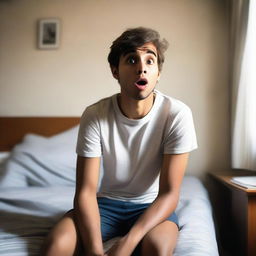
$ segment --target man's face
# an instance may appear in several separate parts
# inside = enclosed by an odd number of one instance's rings
[[[153,43],[147,43],[133,51],[121,56],[118,69],[112,66],[112,71],[113,75],[118,81],[120,85],[121,89],[121,95],[137,100],[141,100],[147,98],[152,93],[154,89],[160,74],[158,66],[157,57],[157,50]]]

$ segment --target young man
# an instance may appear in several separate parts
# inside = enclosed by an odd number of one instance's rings
[[[188,159],[188,153],[197,147],[195,132],[191,112],[187,106],[178,100],[165,96],[155,89],[164,60],[163,54],[167,47],[167,42],[159,39],[159,33],[153,30],[140,27],[133,29],[127,30],[113,42],[108,58],[113,76],[118,81],[121,89],[120,93],[100,101],[88,107],[83,114],[81,120],[77,146],[77,176],[76,193],[74,201],[74,209],[68,212],[54,228],[49,235],[44,248],[44,255],[73,255],[80,251],[85,255],[126,256],[133,254],[151,256],[171,256],[175,247],[179,229],[178,221],[175,211],[179,198],[179,192]],[[107,252],[103,253],[103,242],[117,236],[121,237]]]

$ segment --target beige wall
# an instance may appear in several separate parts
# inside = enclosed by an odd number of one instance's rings
[[[209,170],[223,169],[229,167],[229,121],[228,58],[228,11],[224,0],[72,0],[8,0],[0,1],[0,116],[80,116],[85,106],[101,98],[112,94],[118,91],[118,85],[111,75],[106,59],[111,42],[126,28],[142,25],[156,29],[171,43],[166,55],[166,61],[158,89],[167,94],[180,99],[189,105],[193,112],[198,137],[199,149],[191,154],[188,172],[199,175]],[[38,19],[56,17],[61,18],[61,29],[60,48],[56,50],[38,50],[36,46],[36,27]]]

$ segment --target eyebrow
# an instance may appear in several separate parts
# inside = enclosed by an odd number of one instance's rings
[[[157,55],[153,50],[149,49],[144,49],[147,51],[145,52],[153,55],[156,57],[157,57]],[[133,50],[128,51],[123,54],[123,56],[127,56],[127,55],[132,53],[136,53],[136,49],[131,49]]]
[[[156,58],[157,56],[157,54],[152,50],[148,49],[147,52],[148,53],[153,54]]]

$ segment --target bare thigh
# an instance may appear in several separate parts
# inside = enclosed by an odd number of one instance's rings
[[[173,222],[169,221],[164,221],[164,222],[158,225],[146,234],[142,241],[142,245],[141,250],[142,255],[168,256],[172,255],[173,252],[176,246],[178,235],[179,233],[177,225]]]
[[[63,216],[60,220],[49,233],[42,248],[42,255],[48,256],[55,255],[65,255],[69,256],[78,254],[78,251],[82,250],[81,249],[81,245],[79,237],[74,220],[74,215],[73,210],[71,210]]]

